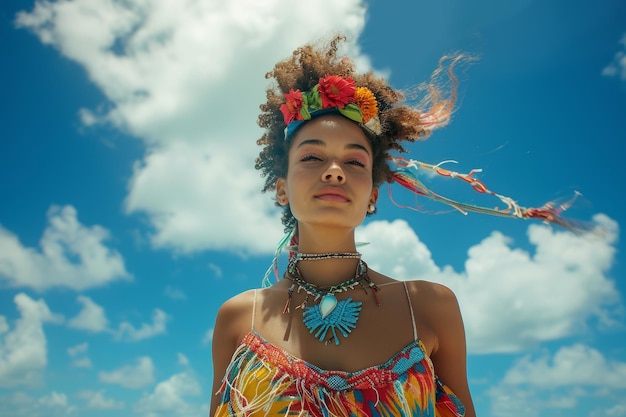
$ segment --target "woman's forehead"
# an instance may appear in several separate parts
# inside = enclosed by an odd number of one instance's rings
[[[329,146],[337,143],[341,143],[348,147],[364,149],[368,153],[372,153],[372,145],[363,131],[356,123],[339,115],[324,115],[310,121],[305,124],[297,131],[290,148],[298,148],[307,144],[322,146]]]

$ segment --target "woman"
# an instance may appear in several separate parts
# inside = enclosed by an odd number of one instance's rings
[[[405,151],[398,141],[422,139],[434,128],[447,124],[455,96],[454,87],[446,99],[431,82],[425,111],[399,104],[404,97],[371,73],[357,74],[350,60],[337,58],[338,37],[325,48],[308,45],[295,51],[291,58],[278,63],[270,74],[277,83],[267,91],[268,100],[258,122],[266,131],[258,143],[264,147],[256,163],[266,180],[264,191],[275,191],[277,204],[284,208],[283,220],[291,240],[289,261],[283,279],[266,288],[244,292],[223,303],[218,313],[213,335],[214,389],[210,415],[225,416],[475,416],[466,373],[466,346],[462,319],[454,292],[439,284],[423,281],[402,282],[369,269],[356,250],[355,228],[376,209],[378,186],[384,182],[397,182],[416,192],[462,210],[473,208],[442,198],[423,187],[409,168],[430,168],[443,175],[453,175],[437,167],[391,157],[390,151]],[[534,212],[510,205],[514,216],[556,219],[554,210],[546,208]],[[453,174],[481,191],[490,192],[470,175]],[[392,171],[389,160],[397,166]]]

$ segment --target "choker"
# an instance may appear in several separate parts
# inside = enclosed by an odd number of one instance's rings
[[[328,344],[333,341],[339,346],[340,342],[337,331],[346,339],[356,326],[362,306],[362,302],[354,301],[350,297],[344,300],[338,301],[335,294],[353,289],[358,286],[362,288],[367,295],[367,288],[371,289],[377,305],[381,306],[377,294],[379,288],[369,279],[367,263],[359,259],[354,277],[348,280],[330,287],[323,288],[305,281],[297,266],[298,259],[296,254],[289,262],[284,277],[293,282],[288,291],[288,298],[282,313],[290,313],[291,299],[296,287],[298,293],[302,291],[306,292],[306,299],[294,308],[303,310],[303,321],[308,330],[320,341]],[[309,298],[313,299],[314,305],[307,306]],[[331,335],[327,338],[329,331]]]
[[[361,259],[361,254],[357,252],[345,252],[323,253],[306,253],[298,252],[293,256],[295,259],[294,263],[300,260],[305,261],[325,260],[332,259]]]

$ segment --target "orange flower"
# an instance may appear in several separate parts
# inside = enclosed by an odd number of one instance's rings
[[[378,108],[376,99],[373,93],[366,87],[357,87],[354,96],[355,104],[360,108],[364,124],[368,122],[370,119],[378,114]]]

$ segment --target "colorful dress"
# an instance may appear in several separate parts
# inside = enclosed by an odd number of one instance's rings
[[[435,375],[432,363],[426,353],[424,346],[417,336],[413,310],[411,305],[414,340],[384,364],[355,372],[333,371],[324,370],[289,354],[266,340],[254,330],[254,311],[256,307],[256,296],[255,292],[251,331],[244,338],[234,354],[220,388],[221,398],[215,416],[298,416],[309,417],[334,416],[349,417],[374,416],[389,417],[393,416],[416,417],[425,416],[448,417],[464,417],[464,407],[456,396]],[[405,283],[405,288],[410,306],[410,299]]]

